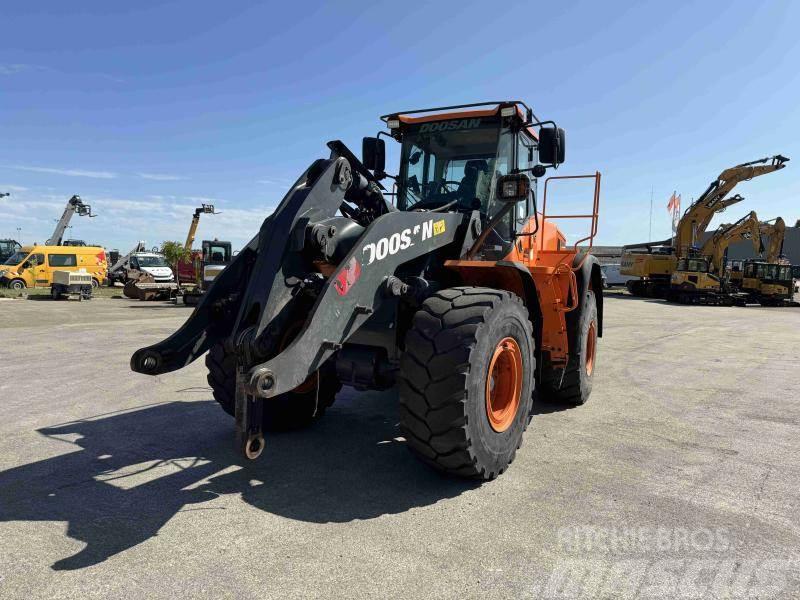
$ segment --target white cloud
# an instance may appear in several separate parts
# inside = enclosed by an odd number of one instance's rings
[[[149,180],[158,181],[176,181],[185,180],[189,178],[181,176],[166,174],[140,173],[138,173],[139,177]]]
[[[4,64],[0,64],[0,75],[12,75],[26,71],[33,70],[38,70],[41,68],[35,65],[19,63],[11,64],[6,63]]]
[[[266,185],[279,186],[284,187],[292,185],[294,182],[287,179],[281,178],[265,178],[256,181],[258,183]]]
[[[83,200],[92,205],[97,217],[92,219],[77,217],[72,218],[70,236],[103,245],[108,248],[129,249],[139,240],[146,239],[148,247],[159,245],[164,240],[184,241],[194,210],[200,201],[214,200],[206,197],[124,197],[100,194],[82,194]],[[8,198],[0,198],[0,237],[17,237],[16,227],[21,227],[21,242],[43,241],[50,235],[54,226],[53,219],[62,213],[66,198],[60,195],[33,191],[25,191]],[[230,240],[235,249],[241,248],[257,233],[264,219],[275,209],[273,205],[240,207],[228,205],[219,215],[202,215],[197,233],[197,244],[204,239]]]
[[[202,203],[214,203],[222,201],[217,198],[208,197],[202,196],[185,196],[185,199],[190,201]]]
[[[0,184],[0,193],[5,192],[23,192],[28,190],[28,188],[22,186],[7,184]]]
[[[92,171],[77,169],[66,169],[43,167],[39,167],[15,165],[3,165],[4,168],[26,171],[61,175],[75,177],[84,177],[100,179],[113,179],[117,177],[116,173],[104,171]]]

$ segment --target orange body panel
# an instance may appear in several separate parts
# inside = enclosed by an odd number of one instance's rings
[[[445,262],[445,266],[457,272],[462,281],[474,285],[483,285],[508,290],[526,300],[525,285],[517,267],[526,268],[531,275],[535,286],[542,323],[541,351],[548,353],[550,366],[563,367],[568,363],[570,351],[565,315],[578,307],[579,303],[576,272],[583,266],[583,260],[575,261],[578,255],[577,244],[587,240],[591,248],[596,231],[599,211],[600,173],[587,176],[570,176],[550,177],[545,183],[542,212],[538,214],[539,230],[533,235],[523,235],[533,232],[536,226],[536,220],[531,218],[526,222],[509,254],[499,263],[495,261],[467,260],[450,260]],[[591,214],[569,215],[547,215],[547,184],[551,179],[595,178],[595,188],[593,207]],[[566,238],[552,219],[591,219],[590,233],[571,247],[566,247]]]

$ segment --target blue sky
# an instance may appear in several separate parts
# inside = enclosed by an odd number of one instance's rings
[[[390,3],[291,3],[174,1],[115,3],[5,0],[1,10],[0,65],[0,191],[11,191],[11,198],[0,199],[0,238],[21,231],[24,242],[45,240],[68,197],[77,193],[93,206],[97,218],[74,218],[71,236],[125,249],[141,238],[154,245],[165,239],[184,239],[194,205],[213,200],[221,214],[203,219],[197,238],[231,239],[238,247],[252,236],[298,174],[317,157],[326,156],[325,140],[340,138],[358,152],[361,137],[378,131],[378,115],[400,109],[509,98],[525,99],[540,117],[554,119],[568,131],[567,161],[558,174],[603,173],[602,212],[598,243],[615,244],[647,239],[651,188],[655,196],[653,239],[669,236],[669,218],[665,206],[674,188],[688,201],[728,166],[780,152],[794,159],[785,170],[741,185],[736,191],[748,198],[713,223],[732,221],[753,209],[764,219],[781,215],[791,224],[800,217],[800,40],[800,4],[789,2],[488,3],[484,2]],[[589,202],[588,190],[572,189],[550,198],[566,210],[581,210]],[[572,222],[564,228],[572,235],[580,232]]]

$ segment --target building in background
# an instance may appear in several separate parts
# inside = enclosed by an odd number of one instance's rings
[[[800,265],[800,226],[791,227],[786,226],[783,248],[783,254],[789,261],[792,265]],[[753,254],[753,248],[750,241],[746,240],[730,245],[727,252],[727,261],[738,261],[757,257]],[[768,245],[768,235],[762,240],[765,247]],[[707,232],[704,237],[704,241],[712,234]]]

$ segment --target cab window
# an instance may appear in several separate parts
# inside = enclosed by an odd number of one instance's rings
[[[77,266],[77,256],[74,254],[48,254],[48,260],[49,266],[54,267],[73,267]]]
[[[228,255],[228,250],[226,246],[213,244],[204,249],[205,253],[204,260],[207,262],[222,263],[228,260],[227,253]]]

